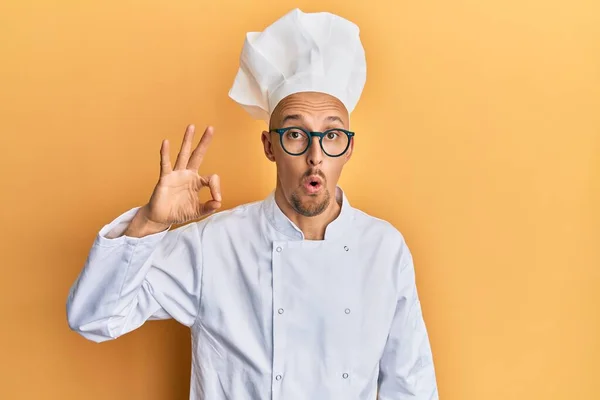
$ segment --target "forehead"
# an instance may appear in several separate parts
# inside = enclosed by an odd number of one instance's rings
[[[349,118],[347,110],[341,101],[331,95],[315,92],[303,92],[299,93],[295,93],[286,97],[279,102],[272,114],[271,121],[277,124],[281,122],[286,116],[294,115],[298,115],[304,118],[312,119],[316,122],[332,117],[338,117],[347,127]]]

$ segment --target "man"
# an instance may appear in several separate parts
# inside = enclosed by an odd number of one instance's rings
[[[229,95],[253,115],[271,124],[261,137],[266,157],[277,165],[277,188],[264,200],[214,214],[222,202],[218,175],[199,176],[197,172],[214,133],[210,126],[192,152],[194,126],[188,126],[174,167],[169,160],[169,142],[162,143],[160,178],[147,204],[127,211],[99,231],[82,272],[70,290],[67,306],[69,326],[85,337],[96,342],[114,339],[139,327],[147,320],[173,318],[191,328],[193,357],[191,399],[224,400],[303,399],[318,400],[381,399],[438,399],[431,349],[417,292],[411,254],[400,232],[390,224],[353,208],[337,183],[344,165],[350,160],[354,146],[353,133],[349,129],[349,115],[357,103],[366,78],[365,56],[355,24],[329,13],[306,14],[295,9],[260,33],[248,33],[241,58],[241,65]],[[213,199],[200,204],[198,190],[208,186]],[[173,224],[188,224],[169,231]]]

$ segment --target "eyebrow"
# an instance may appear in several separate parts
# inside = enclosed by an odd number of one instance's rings
[[[294,120],[295,121],[303,121],[304,119],[302,115],[298,114],[290,114],[292,115],[287,115],[283,118],[282,123],[283,124],[287,123],[286,122]],[[340,117],[336,116],[328,116],[325,121],[334,122],[338,122],[342,124],[344,124],[344,123]]]
[[[343,125],[344,123],[340,117],[336,116],[328,116],[326,119],[327,121],[332,122],[338,122],[342,124]]]
[[[282,121],[282,124],[284,124],[288,121],[295,120],[303,120],[303,118],[301,115],[297,114],[292,114],[284,117]]]

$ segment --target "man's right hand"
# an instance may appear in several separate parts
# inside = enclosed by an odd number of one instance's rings
[[[213,130],[211,126],[207,127],[200,141],[195,149],[191,151],[195,129],[194,125],[189,125],[185,132],[183,141],[174,168],[172,168],[169,155],[169,143],[167,139],[162,142],[160,153],[160,178],[152,193],[149,203],[141,207],[124,234],[128,236],[139,237],[164,230],[173,224],[182,224],[209,215],[221,207],[220,181],[218,175],[199,176],[198,171],[213,136]],[[199,193],[203,187],[209,187],[212,199],[204,203],[200,202]]]

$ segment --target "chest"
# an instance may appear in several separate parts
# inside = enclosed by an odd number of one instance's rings
[[[201,313],[202,324],[218,336],[233,343],[242,334],[244,343],[253,342],[270,352],[279,332],[285,331],[286,337],[314,346],[324,343],[337,343],[335,347],[351,347],[359,343],[368,351],[375,352],[384,345],[396,304],[393,257],[384,246],[366,243],[359,237],[347,237],[342,240],[328,241],[288,241],[284,240],[223,242],[205,254],[202,288]]]

